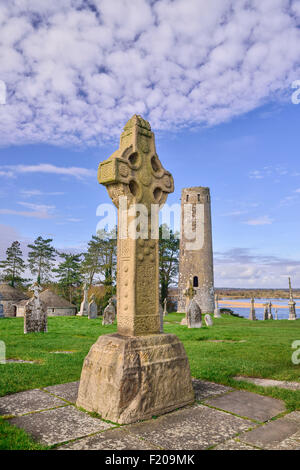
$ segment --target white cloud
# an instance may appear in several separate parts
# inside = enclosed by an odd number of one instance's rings
[[[31,190],[22,190],[19,192],[23,195],[22,196],[30,198],[30,197],[41,196],[57,196],[66,194],[63,192],[43,192],[39,190],[33,189]],[[1,175],[1,171],[0,173]]]
[[[22,202],[18,202],[18,204],[24,207],[29,209],[29,211],[23,211],[11,209],[4,208],[0,209],[0,214],[7,215],[13,215],[33,218],[44,219],[48,219],[53,217],[52,213],[55,208],[55,206],[49,205],[33,204],[21,201]]]
[[[0,61],[1,65],[0,78],[7,84],[7,104],[0,107],[0,141],[2,145],[29,142],[48,142],[53,144],[88,145],[100,144],[107,139],[118,135],[122,126],[133,113],[142,113],[156,129],[175,129],[183,126],[212,125],[225,121],[253,109],[269,100],[280,98],[290,99],[292,81],[300,78],[300,18],[298,1],[282,0],[209,0],[158,0],[63,0],[59,2],[34,0],[12,0],[0,4]]]
[[[273,219],[272,219],[268,216],[262,216],[257,218],[248,220],[249,221],[244,222],[245,224],[254,226],[269,225],[273,223]]]
[[[96,170],[78,167],[59,167],[52,164],[39,164],[35,165],[5,165],[0,168],[5,169],[3,170],[9,169],[14,175],[19,174],[34,173],[57,174],[59,175],[70,176],[80,179],[88,177],[95,177],[96,173]]]
[[[300,285],[300,260],[292,260],[274,256],[252,254],[249,249],[241,248],[234,248],[224,252],[215,252],[214,258],[215,285],[220,287],[261,288],[288,288],[288,276],[292,276],[293,285],[296,287]]]

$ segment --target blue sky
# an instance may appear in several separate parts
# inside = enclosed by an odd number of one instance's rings
[[[96,172],[99,163],[117,149],[119,136],[127,120],[136,112],[149,120],[156,137],[157,152],[163,164],[174,176],[175,192],[168,199],[169,203],[179,202],[181,188],[189,186],[210,186],[212,198],[213,239],[215,262],[215,282],[217,286],[256,287],[285,287],[290,274],[296,286],[300,287],[300,246],[299,242],[300,172],[299,149],[300,106],[291,102],[293,81],[300,79],[300,2],[279,0],[260,2],[234,2],[213,0],[209,6],[203,0],[190,0],[188,8],[183,0],[150,2],[145,0],[117,1],[118,9],[105,0],[91,1],[92,9],[80,1],[63,0],[59,6],[47,1],[24,0],[0,6],[0,78],[7,86],[6,104],[0,106],[0,259],[11,241],[19,239],[26,255],[26,245],[39,235],[52,237],[57,248],[72,251],[82,250],[97,228],[97,205],[109,201],[106,190],[97,183]],[[126,21],[122,7],[127,4]]]

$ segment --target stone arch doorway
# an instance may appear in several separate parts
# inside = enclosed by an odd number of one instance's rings
[[[198,281],[198,277],[196,276],[194,276],[193,279],[193,287],[198,287],[199,285]]]

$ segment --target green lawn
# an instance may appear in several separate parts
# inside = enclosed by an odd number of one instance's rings
[[[284,400],[288,410],[300,409],[300,391],[293,391],[274,388],[263,388],[251,384],[233,381],[232,377],[236,375],[244,375],[293,381],[300,381],[300,365],[294,365],[291,360],[293,351],[291,347],[293,341],[300,340],[300,321],[259,321],[253,322],[243,319],[224,315],[221,319],[215,319],[213,328],[191,329],[178,325],[183,315],[174,313],[165,317],[165,332],[175,334],[182,340],[189,358],[192,376],[275,397]],[[0,320],[0,340],[5,342],[7,359],[12,358],[38,361],[34,364],[0,364],[0,396],[30,389],[79,380],[83,361],[91,346],[100,335],[115,332],[116,326],[102,326],[101,319],[89,320],[85,317],[49,317],[48,322],[48,334],[33,334],[23,335],[23,318],[9,318]],[[17,448],[35,449],[39,447],[21,431],[9,426],[5,420],[0,420],[0,449]],[[245,342],[219,343],[206,340],[217,339],[238,341],[245,340]],[[51,354],[51,351],[74,351],[74,354]]]

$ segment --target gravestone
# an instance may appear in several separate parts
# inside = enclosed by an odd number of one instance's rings
[[[108,325],[113,324],[114,321],[116,317],[116,309],[114,303],[113,298],[110,298],[108,304],[104,310],[103,315],[102,325]]]
[[[91,319],[96,319],[98,314],[98,310],[97,305],[95,301],[95,296],[96,295],[92,294],[90,304],[89,302],[88,309],[88,318]]]
[[[159,307],[160,323],[160,333],[163,333],[163,329],[164,315],[163,308],[160,301],[159,302]]]
[[[255,304],[255,300],[252,296],[251,301],[251,305],[250,309],[249,320],[255,321],[256,319]]]
[[[80,312],[76,315],[79,316],[87,316],[88,314],[88,309],[89,305],[88,300],[88,284],[86,283],[84,283],[83,291],[84,295],[82,303],[81,301]]]
[[[34,294],[33,297],[25,304],[24,311],[24,334],[30,333],[43,332],[47,332],[47,307],[45,303],[40,300],[40,291],[42,290],[40,286],[36,284],[32,286]]]
[[[278,310],[276,307],[275,312],[275,320],[278,320]]]
[[[221,318],[221,316],[218,302],[219,298],[217,293],[215,296],[215,305],[214,314],[214,318]]]
[[[187,315],[188,309],[190,303],[193,299],[196,294],[196,290],[193,287],[193,282],[192,278],[190,278],[187,284],[187,286],[184,292],[184,295],[186,299],[186,310],[185,308],[186,313],[185,317],[181,320],[181,325],[187,325],[188,323]]]
[[[295,320],[297,319],[296,312],[296,303],[293,298],[293,295],[291,283],[291,279],[289,277],[289,285],[290,299],[288,303],[289,309],[289,320]]]
[[[210,315],[208,314],[206,314],[204,318],[205,318],[205,320],[206,326],[210,327],[213,326],[213,321]]]
[[[166,316],[168,312],[167,311],[167,300],[165,297],[163,304],[164,304],[163,315]]]
[[[272,305],[271,300],[268,305],[268,311],[269,309],[268,314],[268,318],[269,320],[273,320],[272,307]]]
[[[3,318],[5,318],[4,313],[4,308],[2,302],[1,304],[2,294],[0,294],[0,319]]]
[[[187,316],[187,324],[188,328],[201,328],[202,326],[202,315],[201,310],[195,298],[193,299],[192,299],[188,307]]]
[[[265,304],[264,305],[264,309],[263,320],[268,320],[269,308],[268,303],[267,303]]]
[[[160,333],[159,296],[159,255],[158,250],[159,226],[158,211],[174,188],[172,175],[164,169],[156,153],[154,136],[148,122],[135,114],[127,123],[121,136],[119,149],[107,160],[99,165],[98,181],[105,186],[113,202],[118,207],[117,287],[118,330],[116,334],[102,335],[92,347],[83,365],[77,402],[77,406],[92,412],[97,412],[105,419],[122,424],[150,418],[154,415],[159,415],[194,402],[194,396],[188,359],[182,344],[175,335]],[[137,211],[145,215],[137,224],[136,216]],[[140,226],[138,237],[135,229]]]

